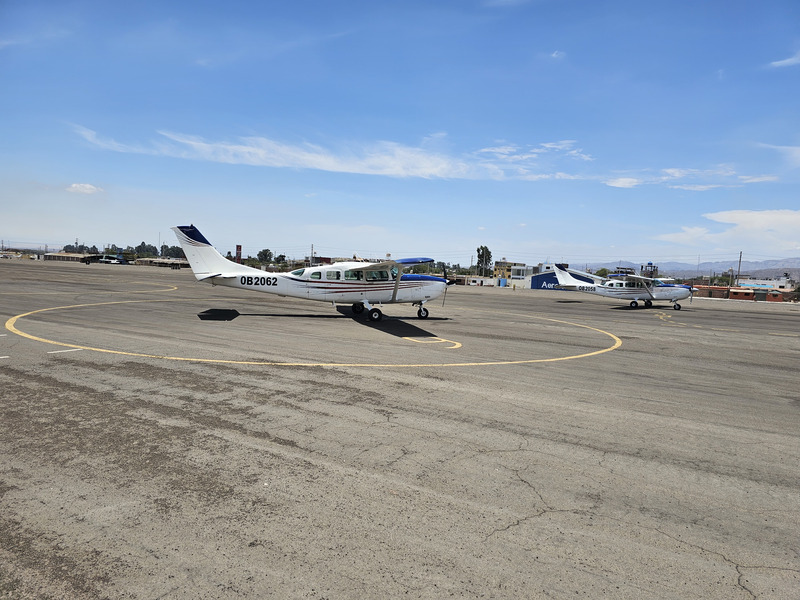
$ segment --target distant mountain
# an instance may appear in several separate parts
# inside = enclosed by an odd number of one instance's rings
[[[739,270],[738,260],[730,261],[704,262],[697,264],[674,262],[667,262],[657,263],[660,276],[691,277],[713,274],[718,275],[728,272],[732,267],[735,273],[739,272],[742,276],[747,275],[757,278],[781,277],[787,272],[794,281],[800,281],[800,257],[794,258],[759,261],[742,261],[741,270]],[[643,264],[624,261],[612,263],[602,263],[588,264],[594,272],[602,267],[612,271],[619,266],[633,268],[638,272]]]

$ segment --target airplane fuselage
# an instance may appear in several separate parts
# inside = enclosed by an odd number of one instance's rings
[[[690,286],[666,283],[661,279],[633,274],[629,274],[621,277],[602,278],[588,273],[571,270],[565,265],[556,264],[554,270],[559,283],[557,288],[594,294],[629,301],[631,307],[636,308],[642,301],[645,307],[652,306],[653,301],[668,301],[672,303],[674,309],[680,310],[681,306],[678,301],[691,297],[694,289]]]
[[[397,280],[395,273],[387,269],[372,271],[364,269],[364,262],[346,262],[323,266],[299,269],[289,273],[270,273],[241,265],[234,277],[214,277],[203,280],[213,284],[275,294],[283,296],[336,303],[413,303],[423,303],[439,296],[448,284],[443,278],[425,275],[404,274]]]
[[[668,284],[660,284],[648,287],[639,281],[627,280],[615,280],[600,284],[588,284],[575,286],[575,290],[623,300],[636,301],[658,300],[674,302],[691,297],[691,290],[688,286]]]
[[[428,318],[428,310],[422,305],[444,293],[449,282],[444,278],[419,274],[402,274],[403,269],[416,265],[434,262],[429,258],[406,258],[375,263],[348,261],[297,269],[289,273],[271,273],[229,261],[219,253],[193,225],[173,227],[173,229],[197,280],[207,283],[303,299],[336,303],[352,303],[353,311],[358,314],[366,309],[370,320],[379,321],[383,313],[372,304],[409,303],[419,307],[417,314],[420,318]]]

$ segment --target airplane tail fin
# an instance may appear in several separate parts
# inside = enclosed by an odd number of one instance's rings
[[[193,224],[188,226],[177,226],[172,228],[181,246],[195,276],[199,281],[215,277],[233,276],[236,272],[247,270],[247,267],[235,263],[222,256]]]
[[[555,264],[554,267],[555,274],[558,281],[558,288],[568,290],[576,290],[578,285],[585,285],[585,283],[580,281],[573,277],[563,264]]]

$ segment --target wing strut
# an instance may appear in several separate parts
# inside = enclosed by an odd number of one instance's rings
[[[391,300],[391,302],[395,302],[397,297],[399,286],[400,281],[402,276],[403,268],[397,268],[397,274],[395,279],[395,283]]]

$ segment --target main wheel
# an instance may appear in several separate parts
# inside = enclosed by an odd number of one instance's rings
[[[374,308],[369,311],[369,317],[370,321],[375,322],[379,322],[382,318],[382,313],[379,309],[375,308]]]
[[[429,316],[429,312],[426,308],[422,307],[420,307],[417,313],[418,317],[421,319],[425,319]]]
[[[363,312],[365,308],[363,304],[364,303],[357,302],[352,305],[352,309],[353,313],[358,314],[362,313]]]
[[[644,301],[645,308],[651,308],[652,306],[652,301],[648,299]]]
[[[673,309],[676,310],[681,310],[681,305],[678,303],[674,303],[673,305]]]
[[[638,306],[638,302],[635,300],[634,300],[630,302],[630,307],[633,308],[637,308]]]

